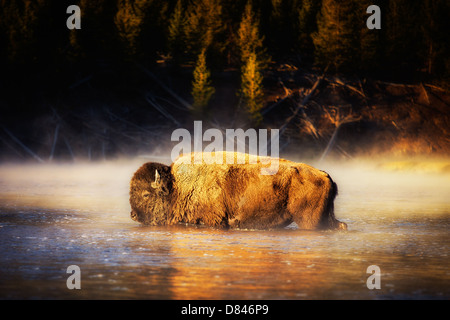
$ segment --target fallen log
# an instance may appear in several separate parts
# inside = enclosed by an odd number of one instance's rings
[[[274,108],[276,107],[287,99],[291,97],[295,94],[295,92],[286,88],[284,84],[280,79],[279,81],[285,92],[285,96],[273,104],[265,108],[261,111],[261,115],[263,115],[263,116]]]
[[[324,77],[324,75],[323,75],[318,78],[308,93],[298,105],[296,109],[295,109],[293,113],[277,131],[275,131],[272,137],[272,132],[271,135],[271,141],[275,141],[281,137],[285,131],[288,126],[292,121],[306,105],[314,94]],[[267,146],[261,148],[260,153],[261,154],[267,154]],[[289,144],[289,141],[283,145],[283,149],[284,148]]]
[[[425,88],[422,82],[420,85],[420,87],[421,89],[427,105],[430,105],[430,101],[429,96],[426,89]]]
[[[123,118],[112,112],[108,109],[106,109],[106,113],[118,120],[126,124],[138,129],[143,132],[156,136],[158,136],[158,134],[140,126],[134,123]],[[90,125],[88,123],[84,122],[83,124],[92,129]]]
[[[8,147],[18,155],[19,157],[24,158],[23,154],[12,145],[4,138],[1,136],[0,135],[0,140]]]
[[[14,141],[20,146],[29,154],[35,159],[39,162],[42,163],[45,161],[41,158],[29,148],[24,144],[16,137],[5,127],[2,127],[6,134]]]
[[[155,81],[164,89],[171,95],[179,102],[188,110],[192,110],[192,106],[168,87],[157,77],[151,72],[140,64],[136,65],[146,74]]]
[[[315,91],[321,82],[324,78],[324,75],[321,75],[316,81],[313,86],[309,91],[308,93],[298,105],[294,112],[293,113],[285,122],[280,128],[279,130],[279,134],[280,136],[283,134],[287,127],[291,122],[306,105],[315,92]]]
[[[63,139],[66,146],[73,161],[75,161],[75,156],[72,148],[69,141],[68,140],[66,136],[65,135]]]
[[[58,138],[59,131],[60,127],[60,123],[58,123],[55,129],[54,138],[53,137],[53,142],[50,155],[49,158],[49,160],[50,162],[53,158],[56,147],[56,145]]]
[[[332,107],[330,111],[324,108],[325,113],[327,114],[330,121],[332,123],[335,125],[335,129],[325,149],[320,158],[319,163],[323,161],[328,154],[332,147],[336,139],[337,134],[342,125],[349,123],[356,122],[361,120],[362,116],[354,117],[350,104],[350,113],[346,115],[341,114],[342,107]],[[332,109],[333,113],[330,112]]]
[[[344,87],[357,93],[362,96],[362,97],[367,98],[365,94],[362,91],[351,85],[347,84],[343,81],[338,78],[334,77],[335,78],[328,78],[324,79],[331,83],[335,83],[336,84]]]
[[[436,90],[445,92],[449,90],[446,90],[446,89],[430,84],[426,84],[424,85],[428,87]]]
[[[179,122],[168,112],[160,105],[157,103],[152,99],[147,96],[145,98],[148,103],[150,104],[165,117],[173,122],[176,126],[180,126],[180,122]]]

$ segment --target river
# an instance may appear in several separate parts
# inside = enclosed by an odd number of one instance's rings
[[[348,231],[299,231],[294,224],[283,230],[262,231],[246,230],[223,230],[199,226],[150,227],[141,225],[129,219],[128,184],[133,173],[146,159],[135,159],[96,163],[26,165],[26,164],[0,165],[0,299],[450,299],[449,245],[450,241],[450,176],[449,172],[399,171],[387,170],[379,166],[356,163],[344,164],[325,163],[321,168],[330,173],[339,186],[339,193],[335,203],[336,218],[348,224]],[[72,275],[66,271],[71,264],[80,267],[80,289],[68,289],[66,281]],[[380,289],[369,289],[367,267],[378,265]]]

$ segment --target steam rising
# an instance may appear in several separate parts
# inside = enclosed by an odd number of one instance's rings
[[[105,212],[115,214],[119,217],[128,217],[129,211],[128,203],[129,181],[134,172],[144,162],[157,160],[151,159],[138,158],[134,160],[122,160],[88,163],[42,164],[10,164],[0,166],[0,200],[3,205],[10,206],[16,206],[37,207],[51,209],[58,209]]]
[[[156,161],[168,164],[171,157],[150,157],[90,163],[42,164],[7,164],[0,166],[0,200],[2,207],[27,207],[96,212],[111,214],[113,219],[129,222],[129,182],[134,172],[146,161]],[[384,162],[353,161],[345,163],[341,162],[309,163],[320,169],[327,171],[338,185],[339,194],[336,200],[336,213],[338,218],[354,219],[360,212],[355,212],[355,207],[363,211],[369,208],[399,214],[413,208],[421,208],[431,214],[437,207],[450,213],[450,201],[448,196],[450,193],[449,162],[443,161],[436,162],[424,161]]]

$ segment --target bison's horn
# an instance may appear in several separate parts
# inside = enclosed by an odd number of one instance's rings
[[[152,182],[151,186],[154,188],[156,188],[160,187],[161,183],[160,175],[159,174],[157,170],[155,170],[155,180],[156,181]]]

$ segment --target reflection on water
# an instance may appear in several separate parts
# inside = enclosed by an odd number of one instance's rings
[[[339,195],[336,201],[336,214],[339,220],[346,222],[349,228],[347,232],[297,230],[294,225],[284,230],[263,231],[241,230],[228,231],[195,226],[147,227],[137,224],[129,218],[128,181],[141,161],[89,165],[31,166],[0,166],[0,298],[169,299],[366,299],[415,298],[450,299],[449,280],[450,179],[448,175],[388,173],[357,166],[347,168],[329,164],[324,167],[339,185]],[[66,288],[67,267],[74,264],[81,268],[81,290],[70,290]],[[366,268],[377,264],[381,270],[381,290],[368,290]]]

